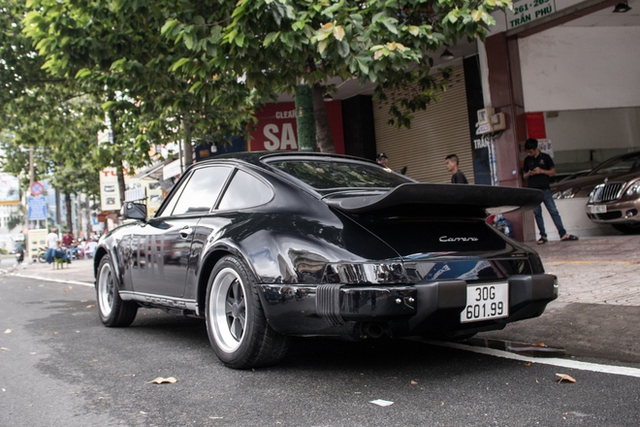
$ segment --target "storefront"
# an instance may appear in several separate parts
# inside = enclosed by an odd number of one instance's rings
[[[507,116],[508,128],[493,140],[497,154],[496,173],[499,185],[522,186],[521,163],[525,156],[523,144],[528,137],[544,138],[553,155],[558,173],[569,173],[591,168],[607,158],[619,153],[640,150],[640,84],[636,81],[640,71],[640,3],[634,0],[619,5],[617,1],[595,1],[547,0],[541,3],[522,0],[514,3],[514,13],[507,13],[479,52],[485,65],[482,71],[487,77],[484,87],[488,97],[486,103]],[[567,232],[580,235],[600,234],[611,231],[585,220],[584,206],[585,200],[557,200]],[[531,214],[515,219],[519,226],[515,235],[526,240],[532,240],[536,231]],[[548,233],[551,238],[558,238],[549,219]]]

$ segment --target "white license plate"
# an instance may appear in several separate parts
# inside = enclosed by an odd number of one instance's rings
[[[461,312],[460,317],[461,323],[475,322],[490,319],[495,319],[508,317],[508,283],[490,283],[488,284],[467,286],[466,305],[465,309]]]
[[[605,205],[590,205],[589,207],[590,213],[595,214],[607,213],[607,206]]]

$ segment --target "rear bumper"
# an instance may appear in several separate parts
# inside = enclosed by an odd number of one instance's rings
[[[538,274],[534,275],[513,275],[508,280],[508,317],[467,323],[460,323],[460,313],[466,308],[467,282],[460,280],[426,281],[414,285],[386,286],[351,286],[337,284],[313,286],[301,286],[264,284],[259,287],[265,313],[272,328],[281,333],[293,335],[317,335],[358,336],[362,332],[358,325],[375,323],[382,326],[388,334],[396,336],[423,335],[439,335],[452,337],[487,330],[502,329],[507,323],[538,316],[543,312],[547,304],[558,297],[557,279],[554,275]]]

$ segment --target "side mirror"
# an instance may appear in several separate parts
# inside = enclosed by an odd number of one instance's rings
[[[138,220],[145,221],[147,217],[147,209],[146,205],[138,203],[130,202],[125,202],[123,206],[123,216],[128,219],[133,219]]]

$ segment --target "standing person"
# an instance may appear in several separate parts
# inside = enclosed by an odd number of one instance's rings
[[[388,159],[387,155],[383,152],[382,152],[377,155],[376,160],[377,163],[385,167],[386,168],[388,168]]]
[[[451,179],[451,183],[456,184],[456,183],[463,184],[468,184],[468,181],[466,177],[463,172],[459,170],[459,159],[456,154],[451,154],[445,157],[445,164],[448,171],[452,173]]]
[[[384,152],[382,152],[377,155],[376,160],[377,163],[384,167],[387,172],[391,172],[392,171],[388,166],[388,158]]]
[[[56,228],[52,228],[50,233],[48,234],[46,238],[48,249],[45,255],[45,257],[48,263],[52,263],[54,260],[54,258],[59,258],[66,259],[67,263],[71,263],[68,255],[64,252],[59,249],[59,239]]]
[[[547,154],[540,151],[538,147],[538,140],[530,138],[525,141],[525,150],[528,156],[524,159],[523,172],[523,177],[528,180],[528,187],[542,190],[544,194],[543,202],[547,209],[557,229],[562,241],[573,241],[578,240],[578,237],[567,233],[564,227],[550,190],[550,177],[556,174],[555,166],[551,157]],[[548,241],[542,214],[542,204],[534,209],[535,218],[541,237],[537,240],[537,244],[543,244]]]
[[[387,171],[391,171],[391,170],[388,166],[388,158],[384,152],[382,152],[378,154],[376,158],[376,162],[384,167]],[[407,171],[408,168],[409,167],[405,166],[401,169],[400,174],[405,175]]]

